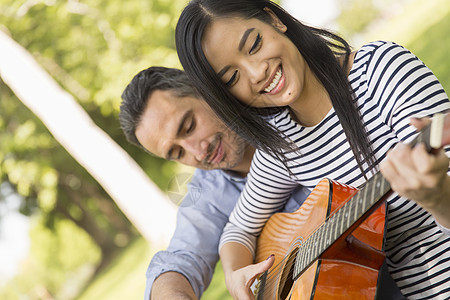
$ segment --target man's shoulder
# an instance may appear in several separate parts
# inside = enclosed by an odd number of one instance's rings
[[[238,183],[245,183],[246,178],[242,178],[234,175],[224,170],[220,169],[208,170],[196,169],[191,179],[190,184],[195,186],[204,187],[210,186],[217,187],[223,185],[233,184],[237,182]]]
[[[187,186],[187,196],[182,205],[188,205],[195,204],[200,205],[204,204],[221,205],[227,202],[236,202],[246,182],[246,178],[241,178],[232,175],[223,170],[218,169],[212,170],[206,170],[196,169],[190,181]]]

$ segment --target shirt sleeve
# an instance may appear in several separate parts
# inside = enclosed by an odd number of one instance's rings
[[[219,250],[225,243],[232,242],[237,242],[247,247],[251,253],[255,254],[256,241],[266,222],[274,213],[280,211],[286,203],[293,191],[299,185],[294,180],[290,178],[288,170],[280,161],[261,151],[257,150],[254,155],[246,184],[235,207],[230,216],[229,221],[225,227],[220,241]]]
[[[213,275],[215,266],[219,258],[217,250],[220,236],[225,225],[228,219],[228,216],[239,194],[240,190],[228,195],[220,200],[227,201],[231,199],[232,203],[223,203],[221,207],[213,205],[214,201],[210,201],[211,197],[216,197],[211,189],[207,188],[198,189],[200,188],[190,185],[187,193],[179,209],[177,217],[177,226],[168,248],[155,254],[151,261],[146,274],[147,278],[145,295],[145,299],[148,300],[154,280],[163,273],[173,271],[180,273],[188,279],[198,299],[209,284]],[[218,184],[227,184],[223,181]],[[221,189],[220,185],[216,188]]]

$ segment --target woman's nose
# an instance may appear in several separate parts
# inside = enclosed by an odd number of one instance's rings
[[[247,60],[249,61],[245,64],[245,68],[248,74],[250,82],[253,84],[258,84],[265,80],[266,79],[267,65],[266,63],[259,62],[255,60]]]

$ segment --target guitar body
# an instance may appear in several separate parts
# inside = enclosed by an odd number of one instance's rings
[[[294,281],[292,280],[293,268],[293,262],[298,252],[298,247],[303,244],[309,236],[356,193],[357,189],[328,180],[324,178],[316,187],[298,210],[293,213],[279,213],[272,216],[266,224],[258,240],[256,258],[256,262],[262,261],[270,255],[275,253],[275,262],[272,269],[278,269],[274,275],[270,275],[264,287],[264,296],[257,299],[290,299],[294,300],[307,299],[374,299],[375,297],[379,270],[385,258],[383,250],[385,223],[385,202],[367,212],[368,217],[363,218],[357,222],[329,247]]]

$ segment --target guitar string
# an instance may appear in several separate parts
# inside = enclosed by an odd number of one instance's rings
[[[286,255],[277,265],[268,272],[268,275],[266,279],[266,283],[264,289],[263,295],[266,296],[268,293],[273,291],[275,286],[279,282],[285,282],[287,278],[290,274],[293,274],[290,272],[286,272],[282,273],[281,278],[277,278],[283,269],[287,266],[291,267],[297,256],[300,251],[301,250],[299,249],[295,255],[291,255],[294,250],[295,252],[295,249],[289,252],[289,256]],[[300,248],[303,247],[304,246],[300,246]],[[285,262],[286,261],[285,265],[283,262]]]
[[[281,278],[278,278],[278,276],[286,266],[292,267],[291,266],[294,262],[298,253],[300,253],[300,250],[294,255],[285,256],[281,262],[277,264],[277,266],[268,272],[272,274],[268,276],[266,280],[266,284],[264,289],[263,296],[267,296],[269,293],[276,292],[276,285],[280,282],[285,282],[288,276],[292,274],[291,272],[286,272],[282,273]],[[287,262],[282,266],[280,266],[285,260]],[[288,257],[287,261],[286,260],[287,256]]]
[[[329,231],[325,227],[330,224],[328,220],[334,216],[330,216],[326,218],[326,222],[317,227],[307,239],[298,247],[298,251],[295,255],[291,255],[295,249],[289,252],[289,256],[287,255],[273,268],[269,271],[267,276],[264,290],[263,295],[267,295],[267,293],[271,292],[278,283],[279,282],[285,282],[286,278],[293,273],[289,272],[284,272],[280,278],[278,278],[281,271],[287,267],[291,267],[291,266],[296,259],[299,254],[308,255],[314,245],[312,241],[317,240],[320,236],[321,231]],[[318,251],[312,251],[316,253],[311,257],[306,261],[312,262],[318,259],[319,255],[316,252]],[[300,270],[304,271],[309,264],[309,263]],[[302,262],[301,265],[305,265]],[[330,225],[333,226],[333,224]],[[283,266],[280,265],[283,264]]]
[[[292,272],[286,272],[282,273],[281,278],[278,277],[282,270],[288,267],[292,268],[293,267],[292,265],[297,258],[300,253],[303,253],[303,255],[307,255],[313,249],[310,249],[314,246],[311,241],[317,240],[319,237],[320,239],[318,231],[327,229],[325,225],[329,224],[329,219],[334,216],[329,216],[324,223],[317,227],[307,239],[299,246],[296,254],[292,256],[292,252],[296,250],[296,249],[291,250],[278,264],[269,271],[267,276],[263,294],[264,298],[269,293],[276,292],[276,285],[280,282],[285,282],[288,276],[292,274]],[[305,266],[303,262],[299,264],[304,265],[301,270],[301,273],[307,269],[311,263],[318,259],[319,255],[314,250],[315,254],[306,261],[311,262],[306,265]],[[307,257],[301,257],[303,260]]]
[[[287,262],[281,266],[281,265],[286,259],[286,257],[281,261],[277,265],[276,267],[269,271],[266,281],[266,283],[264,289],[263,296],[266,296],[273,291],[277,284],[279,280],[277,280],[279,275],[283,269],[282,267],[286,265],[290,265],[294,260],[291,255],[290,257],[292,258],[288,258]],[[282,279],[283,281],[286,279],[287,275],[284,275]]]
[[[289,252],[289,256],[286,255],[278,264],[269,271],[267,276],[264,290],[263,295],[265,295],[271,291],[278,282],[284,282],[291,272],[284,272],[281,277],[281,279],[277,278],[282,270],[288,266],[290,267],[296,259],[299,254],[303,252],[305,256],[308,254],[313,246],[310,241],[318,239],[318,232],[328,223],[330,216],[326,218],[326,222],[316,228],[312,233],[305,241],[304,243],[300,245],[296,254],[291,256],[291,254],[295,249]],[[315,254],[311,257],[310,257],[309,261],[312,262],[318,259],[319,255]],[[306,270],[306,266],[302,267],[302,271]],[[287,262],[284,264],[285,260]],[[280,265],[283,264],[283,266]]]
[[[315,237],[315,232],[319,230],[321,226],[318,226],[314,232],[310,235],[308,239],[306,239],[304,243],[299,246],[296,255],[292,255],[290,254],[298,248],[290,250],[289,255],[284,256],[284,257],[276,266],[269,270],[268,275],[266,279],[265,289],[265,295],[267,290],[271,291],[271,288],[279,282],[278,276],[283,269],[287,266],[291,266],[295,260],[297,256],[301,251],[300,250],[305,248],[308,240]],[[285,280],[290,273],[291,272],[284,272],[281,279]],[[304,250],[309,250],[312,245],[308,244],[308,248]],[[318,258],[316,254],[313,261]]]

